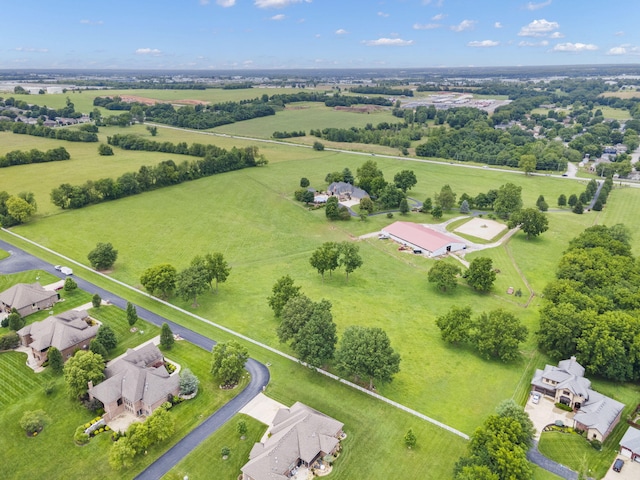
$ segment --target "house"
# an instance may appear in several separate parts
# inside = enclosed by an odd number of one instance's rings
[[[344,182],[332,182],[327,189],[327,193],[332,196],[338,196],[340,201],[345,200],[361,200],[362,198],[369,197],[369,194],[365,191],[348,183]]]
[[[51,308],[59,299],[59,293],[45,289],[37,282],[33,284],[17,284],[6,290],[0,294],[0,308],[8,313],[14,308],[17,310],[21,317],[24,317],[41,310]]]
[[[250,461],[242,467],[242,480],[271,480],[288,478],[296,467],[302,465],[309,467],[318,459],[337,451],[344,424],[313,409],[297,401],[291,408],[283,408],[278,411],[275,417],[267,439],[264,443],[256,443],[249,454]]]
[[[96,335],[100,325],[90,325],[87,311],[78,311],[72,310],[53,316],[49,316],[45,320],[30,324],[17,331],[22,346],[30,347],[37,366],[41,366],[47,359],[49,348],[54,347],[60,351],[65,362],[69,358],[78,350],[87,350],[90,342]]]
[[[619,451],[620,455],[630,458],[634,461],[640,462],[640,430],[630,426],[627,430],[622,438],[619,443],[620,449]]]
[[[157,408],[179,393],[179,378],[177,374],[170,375],[165,367],[165,359],[157,346],[151,342],[137,349],[129,349],[123,357],[112,362],[104,371],[106,380],[95,386],[89,383],[89,396],[91,400],[95,398],[103,403],[105,411],[104,417],[106,422],[125,412],[138,416],[148,416]]]
[[[414,251],[421,250],[426,253],[431,257],[445,255],[448,253],[466,249],[466,244],[454,237],[438,232],[423,225],[410,222],[406,222],[398,221],[382,229],[382,233],[387,235],[396,242],[412,247]]]
[[[558,366],[546,365],[544,370],[537,369],[531,383],[533,390],[553,399],[555,403],[560,403],[573,408],[576,413],[573,418],[575,428],[586,431],[588,439],[604,441],[619,421],[624,408],[624,404],[603,395],[591,388],[591,382],[584,376],[585,368],[577,362],[576,357],[572,356],[570,359],[559,361]]]

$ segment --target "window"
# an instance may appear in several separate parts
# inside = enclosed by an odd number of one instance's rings
[[[117,401],[117,406],[121,406],[123,402],[122,398],[119,398]]]

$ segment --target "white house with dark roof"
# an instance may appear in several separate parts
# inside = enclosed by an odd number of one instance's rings
[[[590,381],[584,377],[585,368],[577,362],[576,357],[571,357],[570,359],[559,361],[558,366],[546,365],[544,370],[537,369],[531,383],[533,391],[553,398],[555,403],[560,403],[572,407],[576,413],[573,418],[575,428],[586,431],[588,440],[596,439],[603,441],[618,423],[625,405],[592,389]]]
[[[112,362],[105,370],[106,381],[94,386],[90,383],[88,392],[90,399],[96,398],[103,403],[105,411],[104,419],[108,422],[120,414],[127,412],[137,416],[148,416],[171,397],[178,395],[180,379],[177,373],[170,375],[166,369],[164,357],[156,345],[149,343],[135,350],[129,349],[123,357]]]
[[[448,253],[466,249],[466,244],[455,237],[444,234],[420,224],[409,222],[397,221],[381,230],[382,233],[387,235],[392,239],[397,242],[410,247],[415,251],[419,250],[431,257],[435,257],[445,255]]]
[[[48,352],[51,347],[57,348],[61,353],[65,362],[78,350],[85,350],[89,348],[89,343],[97,334],[99,324],[91,325],[87,312],[83,310],[79,311],[72,310],[53,316],[49,316],[45,320],[30,324],[17,331],[22,346],[30,347],[37,366],[41,366],[48,357]]]
[[[256,443],[251,451],[249,456],[250,460],[242,468],[242,480],[276,480],[289,478],[293,470],[300,465],[308,467],[320,458],[337,451],[344,424],[313,409],[297,401],[291,408],[283,408],[278,411],[273,421],[273,425],[269,432],[269,436],[264,443]]]
[[[16,309],[22,318],[41,310],[51,308],[59,299],[59,295],[57,292],[44,289],[38,282],[31,284],[19,283],[0,293],[0,308],[5,312],[10,313],[12,308]]]
[[[622,438],[619,443],[620,449],[619,451],[620,455],[624,456],[633,460],[633,461],[640,462],[640,430],[630,426],[627,430]]]

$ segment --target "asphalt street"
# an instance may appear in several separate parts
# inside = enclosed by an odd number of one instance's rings
[[[249,385],[239,394],[209,417],[135,478],[145,480],[159,479],[184,457],[237,413],[267,386],[270,378],[269,370],[266,366],[250,358],[245,366],[251,377]],[[15,273],[28,270],[43,270],[62,279],[67,278],[60,272],[55,270],[54,266],[0,239],[0,248],[10,253],[9,257],[0,262],[0,273],[4,274]],[[161,316],[139,306],[136,307],[139,318],[159,326],[166,322],[174,333],[186,340],[208,351],[217,343],[211,339],[179,325]],[[98,293],[103,300],[107,300],[112,304],[124,309],[126,308],[127,300],[75,275],[73,277],[80,289],[93,294]]]

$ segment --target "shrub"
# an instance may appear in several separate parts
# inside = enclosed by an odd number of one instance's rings
[[[49,381],[44,385],[44,389],[45,395],[49,396],[55,392],[55,382],[51,381]]]
[[[596,439],[590,441],[591,446],[596,450],[599,451],[603,450],[602,449],[602,445],[601,441],[600,441]]]
[[[89,441],[89,435],[84,432],[85,428],[86,427],[80,426],[75,430],[74,437],[73,437],[76,444],[81,445],[86,445]]]
[[[14,332],[11,332],[0,336],[0,350],[9,350],[15,348],[19,345],[19,338],[18,334]]]
[[[22,417],[19,422],[20,426],[26,433],[30,435],[34,435],[43,429],[45,423],[48,419],[46,413],[42,410],[37,410],[35,411],[25,411]]]
[[[71,277],[67,277],[64,283],[64,291],[69,292],[74,290],[77,289],[77,284]]]
[[[221,455],[224,457],[228,457],[230,454],[230,448],[227,446],[223,446],[221,449]]]
[[[390,212],[386,214],[387,218],[393,218],[393,214],[394,213]]]
[[[558,402],[559,403],[555,403],[555,406],[560,409],[566,411],[570,412],[573,411],[573,408],[569,406]]]
[[[92,300],[92,306],[95,308],[99,308],[101,304],[101,298],[99,294],[97,293],[93,295]]]
[[[7,328],[9,323],[8,317],[6,317],[1,320],[0,325],[3,328]]]

